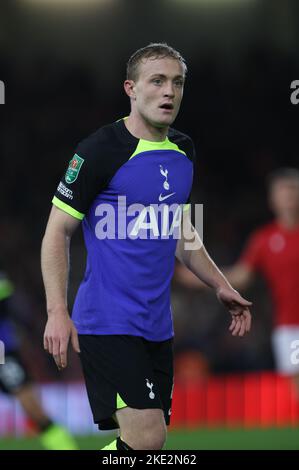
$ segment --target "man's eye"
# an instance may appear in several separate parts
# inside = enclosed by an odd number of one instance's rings
[[[182,87],[183,85],[183,81],[179,80],[177,81],[175,81],[175,85],[178,87]]]
[[[160,79],[155,79],[154,78],[153,83],[159,85],[162,83],[162,80]]]

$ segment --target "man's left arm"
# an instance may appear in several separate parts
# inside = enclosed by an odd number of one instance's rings
[[[229,329],[234,337],[237,335],[242,336],[251,329],[251,314],[249,308],[252,303],[244,299],[230,284],[226,278],[210,257],[205,248],[197,232],[193,226],[190,219],[189,211],[184,211],[183,214],[181,236],[177,243],[176,253],[176,257],[202,281],[215,290],[218,300],[228,309],[232,317],[232,321]]]

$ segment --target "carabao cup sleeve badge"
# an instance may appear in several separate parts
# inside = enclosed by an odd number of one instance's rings
[[[70,160],[68,168],[66,172],[65,179],[65,181],[69,184],[73,183],[77,178],[82,165],[84,161],[79,155],[75,154],[71,160]]]

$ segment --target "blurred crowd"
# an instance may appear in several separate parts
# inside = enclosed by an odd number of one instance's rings
[[[42,352],[42,337],[46,316],[45,303],[39,262],[41,241],[51,204],[51,198],[77,143],[100,126],[118,119],[128,114],[129,106],[122,89],[125,71],[109,87],[101,88],[99,75],[82,65],[42,57],[25,66],[4,56],[0,60],[1,79],[7,84],[5,105],[0,108],[1,213],[0,224],[0,264],[16,285],[16,320],[21,332],[24,355],[33,373],[43,380],[56,378],[58,374],[51,359]],[[204,244],[219,266],[229,265],[235,261],[250,231],[270,218],[266,200],[265,179],[268,172],[280,166],[298,166],[296,115],[298,111],[290,102],[290,82],[299,77],[299,63],[285,52],[253,45],[243,52],[241,61],[225,61],[211,51],[199,56],[197,61],[188,64],[189,69],[183,106],[174,126],[193,137],[197,151],[197,157],[193,196],[193,203],[204,203]],[[191,288],[192,280],[178,266],[173,285],[173,310],[176,332],[175,350],[177,358],[177,373],[184,373],[186,362],[191,375],[266,369],[273,369],[270,335],[272,322],[270,301],[266,286],[262,280],[257,282],[247,295],[254,303],[254,320],[252,333],[246,339],[232,339],[228,332],[229,318],[212,293]],[[69,293],[71,305],[84,268],[84,249],[80,232],[73,239],[72,254],[72,268]],[[78,360],[74,357],[63,376],[67,380],[81,377]]]

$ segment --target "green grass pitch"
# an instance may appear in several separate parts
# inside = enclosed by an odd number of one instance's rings
[[[299,450],[299,426],[298,428],[268,429],[254,429],[250,430],[238,429],[210,429],[188,430],[178,430],[169,432],[165,449],[172,450],[274,450]],[[0,439],[0,450],[26,450],[37,450],[42,448],[37,437],[19,439],[13,438]],[[100,435],[84,436],[78,436],[76,439],[80,449],[91,450],[98,450],[113,440],[114,436],[111,434],[99,434]]]

